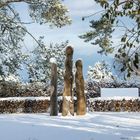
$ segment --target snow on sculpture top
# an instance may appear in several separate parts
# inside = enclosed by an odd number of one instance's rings
[[[57,63],[56,58],[52,57],[51,59],[50,57],[50,63],[58,64]]]

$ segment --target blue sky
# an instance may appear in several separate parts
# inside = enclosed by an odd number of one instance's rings
[[[85,43],[84,40],[80,39],[78,36],[90,30],[89,23],[89,21],[93,18],[89,18],[84,21],[82,21],[82,17],[90,15],[100,10],[100,6],[95,4],[94,0],[65,0],[64,3],[66,5],[69,10],[69,14],[72,20],[72,24],[64,27],[62,28],[55,28],[51,29],[47,24],[45,25],[40,25],[36,23],[27,25],[26,26],[29,32],[32,33],[37,39],[39,36],[43,36],[45,37],[44,40],[46,44],[55,43],[59,43],[64,42],[67,40],[69,40],[69,44],[74,47],[74,62],[75,60],[81,58],[83,61],[84,66],[83,68],[85,77],[88,69],[88,66],[91,65],[93,66],[95,62],[100,61],[105,59],[106,60],[109,62],[112,60],[111,56],[106,57],[99,54],[97,54],[98,47],[94,46],[89,43]],[[19,13],[20,11],[21,19],[26,22],[31,21],[30,16],[29,18],[27,6],[23,3],[22,5],[20,4],[16,4],[16,9],[17,9]],[[25,43],[26,41],[26,45],[31,51],[32,47],[33,49],[34,43],[33,39],[28,36],[26,36]]]

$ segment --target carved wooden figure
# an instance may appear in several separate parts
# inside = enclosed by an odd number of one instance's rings
[[[85,115],[86,113],[86,98],[84,92],[84,81],[82,67],[82,62],[81,60],[77,60],[76,62],[76,66],[75,81],[76,87],[77,101],[77,105],[76,110],[77,108],[76,114],[79,115]]]
[[[51,89],[50,103],[50,116],[57,116],[58,114],[58,108],[57,93],[57,64],[53,63],[51,65],[51,87],[50,91]]]
[[[66,55],[65,66],[64,81],[64,87],[63,98],[62,111],[62,115],[65,116],[71,114],[69,115],[74,115],[74,108],[73,95],[72,91],[73,81],[73,74],[72,70],[73,64],[73,48],[70,46],[69,45],[66,49]]]

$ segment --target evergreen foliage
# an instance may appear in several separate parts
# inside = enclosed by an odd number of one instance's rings
[[[104,61],[99,62],[95,63],[94,67],[90,66],[89,67],[87,74],[87,81],[90,82],[90,81],[93,82],[93,81],[100,82],[104,82],[108,83],[113,81],[115,80],[115,76],[112,74],[110,66]]]
[[[83,35],[80,36],[80,38],[84,39],[86,43],[87,42],[92,41],[90,42],[94,45],[98,45],[101,49],[98,53],[105,54],[115,53],[115,58],[116,62],[121,64],[120,71],[126,73],[125,77],[129,77],[133,74],[140,74],[140,44],[139,46],[140,38],[140,0],[123,0],[125,1],[117,0],[95,0],[96,3],[100,4],[103,10],[97,14],[101,13],[100,17],[98,20],[94,20],[94,16],[92,21],[90,21],[90,23],[91,31],[89,31]],[[120,37],[120,41],[118,45],[113,44],[113,34],[114,34],[117,33],[121,34]],[[116,64],[117,63],[115,63],[114,68]],[[84,17],[83,20],[85,19]],[[127,23],[129,22],[130,24]]]
[[[51,26],[61,27],[67,24],[69,24],[72,22],[67,14],[68,11],[66,7],[62,4],[60,0],[1,0],[0,3],[0,79],[6,79],[4,78],[11,74],[17,75],[17,70],[20,69],[22,64],[27,60],[28,56],[28,55],[23,54],[22,49],[25,45],[24,44],[24,38],[26,34],[30,35],[40,47],[42,47],[42,43],[39,38],[39,40],[38,40],[27,30],[26,25],[26,24],[30,24],[36,22],[40,24],[48,23]],[[32,22],[28,22],[22,21],[20,16],[17,10],[16,9],[15,2],[17,5],[17,3],[21,5],[24,3],[28,6],[29,11],[28,13],[31,18]]]
[[[57,65],[58,79],[58,83],[59,85],[63,85],[63,81],[62,83],[63,77],[64,64],[65,58],[65,50],[68,44],[68,41],[65,42],[60,44],[54,44],[56,45],[51,44],[48,46],[44,46],[42,43],[42,45],[35,48],[32,54],[33,54],[32,59],[31,58],[28,64],[27,63],[28,68],[30,81],[34,82],[36,81],[45,82],[50,81],[51,73],[51,65],[50,60],[51,58],[55,58],[57,61]]]

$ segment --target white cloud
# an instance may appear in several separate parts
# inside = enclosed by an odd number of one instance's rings
[[[70,0],[72,1],[68,0],[65,0],[64,3],[65,4],[69,7],[67,8],[74,9],[86,9],[92,6],[92,8],[95,4],[96,3],[92,0]]]
[[[65,0],[64,3],[68,8],[70,12],[70,15],[73,16],[84,16],[89,15],[93,13],[98,10],[98,7],[96,3],[92,0],[75,0],[71,1],[69,0]]]

